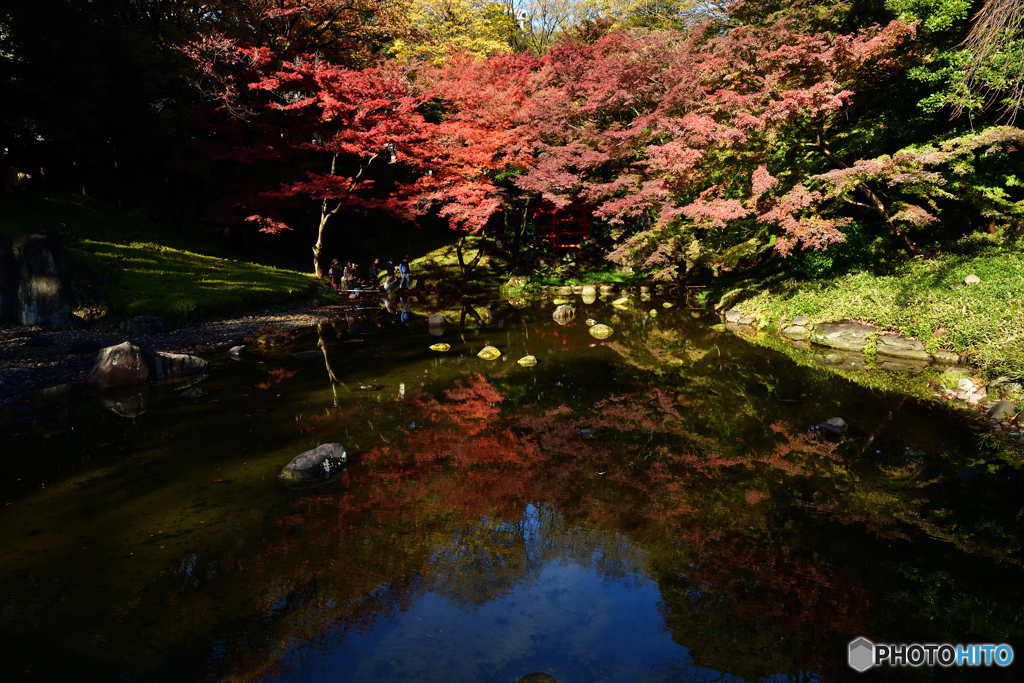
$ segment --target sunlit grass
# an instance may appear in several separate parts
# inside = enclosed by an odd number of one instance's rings
[[[744,312],[756,314],[762,324],[775,325],[782,319],[805,315],[818,322],[849,318],[877,325],[882,331],[892,331],[921,339],[930,348],[942,348],[969,354],[973,361],[994,371],[1024,374],[1024,255],[1010,250],[972,255],[945,255],[929,259],[916,259],[899,266],[890,274],[880,275],[859,271],[823,280],[799,280],[781,279],[763,284],[758,291],[742,292],[733,304]],[[966,285],[963,279],[972,274],[981,279],[978,284]]]
[[[179,323],[231,312],[260,309],[313,295],[318,282],[312,275],[229,259],[197,252],[217,250],[199,240],[189,239],[151,221],[142,212],[124,212],[103,203],[73,195],[10,197],[0,207],[0,231],[10,236],[53,229],[61,231],[67,247],[73,278],[89,280],[103,293],[98,305],[114,316],[157,315]]]

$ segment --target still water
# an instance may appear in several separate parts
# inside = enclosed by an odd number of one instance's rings
[[[577,301],[577,319],[556,325],[547,300],[517,308],[487,297],[474,302],[413,302],[406,311],[372,310],[295,334],[291,346],[234,360],[217,356],[200,398],[182,398],[178,388],[151,386],[140,393],[98,397],[76,387],[51,390],[1,415],[3,476],[0,486],[0,622],[5,679],[52,681],[515,681],[532,672],[548,673],[561,683],[628,681],[835,681],[861,677],[1015,681],[1015,669],[875,671],[856,675],[846,664],[846,643],[861,635],[878,642],[1020,643],[1024,627],[1024,575],[1019,554],[1024,510],[1020,452],[980,435],[962,415],[907,393],[927,378],[873,371],[845,375],[709,328],[713,321],[671,299],[636,300],[625,310]],[[294,490],[275,478],[290,458],[323,442],[340,442],[351,456],[343,475],[320,486]],[[850,425],[841,437],[812,428],[837,415]],[[429,332],[425,316],[441,310],[451,322],[440,335]],[[588,334],[587,317],[615,329],[604,342]],[[490,362],[475,356],[487,344],[504,354]],[[533,368],[515,363],[526,354],[539,359]],[[438,341],[452,345],[446,353],[428,349]]]

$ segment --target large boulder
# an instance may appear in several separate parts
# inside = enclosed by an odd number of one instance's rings
[[[13,319],[15,315],[19,278],[19,271],[13,252],[13,240],[0,232],[0,322]]]
[[[841,350],[852,351],[862,351],[870,338],[877,331],[873,326],[851,321],[839,321],[830,323],[822,323],[815,326],[811,333],[811,341],[817,344]]]
[[[326,443],[304,452],[294,458],[284,467],[279,475],[279,479],[287,484],[301,484],[324,481],[339,473],[347,463],[347,453],[341,445],[336,443]]]
[[[150,371],[141,348],[126,341],[120,344],[104,348],[99,351],[93,367],[85,379],[86,385],[100,389],[107,389],[144,384],[149,376]]]
[[[156,352],[141,348],[129,342],[124,342],[120,344],[102,349],[98,352],[94,365],[85,380],[87,385],[95,388],[106,389],[143,384],[148,381],[155,381],[185,377],[205,373],[209,371],[209,363],[204,359],[189,355],[163,352]]]
[[[19,270],[16,309],[16,316],[21,324],[31,326],[42,324],[52,317],[70,311],[70,276],[64,247],[58,233],[53,232],[47,235],[23,235],[13,239],[12,252]]]

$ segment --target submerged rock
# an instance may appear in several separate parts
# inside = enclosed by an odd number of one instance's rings
[[[819,428],[834,434],[844,434],[847,425],[844,419],[840,417],[833,417],[820,424]]]
[[[296,353],[294,356],[296,360],[314,360],[323,358],[323,353],[320,351],[309,350]]]
[[[191,399],[200,398],[208,394],[203,390],[198,387],[193,387],[186,390],[179,394],[179,397]]]
[[[486,346],[476,355],[485,360],[491,361],[495,360],[501,356],[501,352],[496,347],[490,346]]]
[[[592,319],[586,319],[585,324],[589,327],[591,327],[597,324],[596,320]]]
[[[605,339],[609,337],[613,334],[613,329],[607,325],[601,324],[597,324],[589,328],[589,333],[594,337],[598,339]]]
[[[304,452],[294,458],[283,468],[278,478],[287,484],[320,482],[328,479],[342,470],[347,462],[347,453],[341,445],[336,443],[326,443]]]

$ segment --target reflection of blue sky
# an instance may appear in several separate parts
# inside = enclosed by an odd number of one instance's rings
[[[475,606],[459,606],[445,595],[450,587],[441,585],[427,591],[407,612],[379,620],[369,631],[351,632],[342,639],[303,645],[292,652],[285,681],[415,681],[420,682],[497,681],[513,683],[530,672],[548,672],[561,683],[583,683],[653,681],[737,681],[741,679],[692,665],[688,650],[673,642],[659,609],[660,595],[657,585],[635,567],[619,576],[605,570],[600,560],[588,562],[572,550],[582,545],[597,555],[612,549],[611,555],[623,555],[623,548],[613,548],[625,539],[617,534],[602,534],[611,548],[594,547],[593,542],[579,543],[590,532],[562,527],[563,517],[551,508],[530,506],[523,518],[527,551],[539,546],[560,551],[544,553],[537,570],[524,572],[518,584]]]

